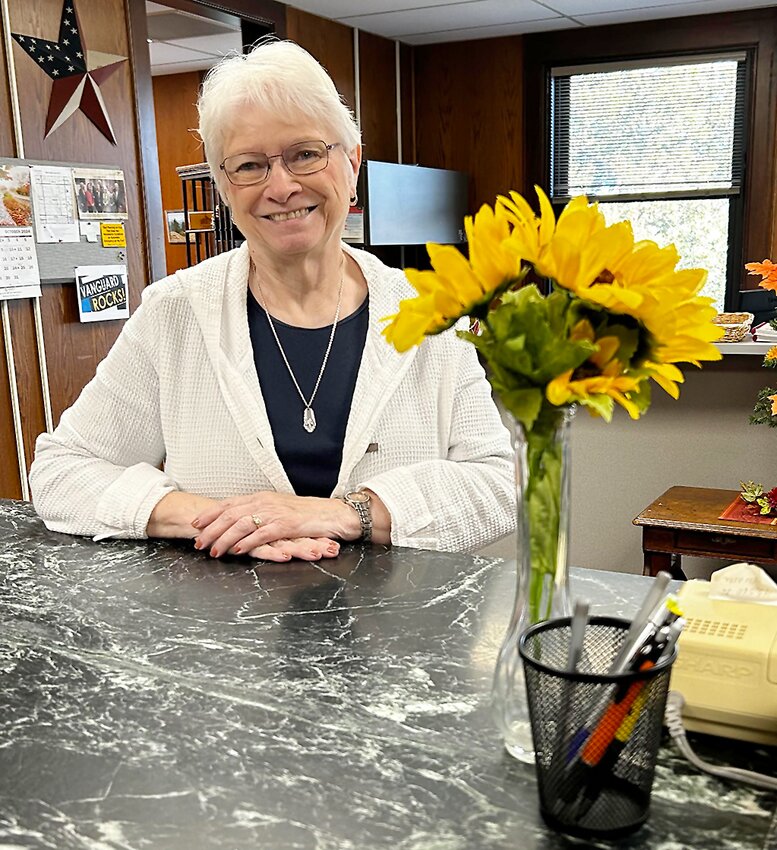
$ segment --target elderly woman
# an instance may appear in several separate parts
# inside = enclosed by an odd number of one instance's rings
[[[207,75],[199,100],[200,132],[217,187],[245,239],[244,245],[151,285],[106,358],[53,434],[40,435],[30,477],[35,507],[49,529],[99,538],[186,537],[216,558],[229,553],[276,561],[337,556],[340,541],[359,540],[445,550],[475,549],[510,531],[515,521],[511,449],[473,349],[450,331],[403,355],[393,350],[381,336],[381,319],[397,311],[398,301],[413,294],[402,272],[340,241],[346,216],[354,198],[361,157],[360,136],[352,116],[323,68],[305,50],[290,42],[271,42],[224,60]]]

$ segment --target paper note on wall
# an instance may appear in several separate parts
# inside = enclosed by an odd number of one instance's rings
[[[103,247],[126,247],[126,237],[123,222],[100,222],[100,229],[101,241]]]
[[[36,238],[39,243],[80,242],[80,236],[72,185],[71,168],[54,166],[31,166],[31,189]]]

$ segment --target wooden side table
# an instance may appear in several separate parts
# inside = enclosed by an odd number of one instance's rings
[[[730,559],[734,561],[746,561],[773,568],[767,571],[774,575],[777,564],[777,526],[737,522],[718,518],[737,495],[738,491],[718,489],[675,486],[668,490],[645,509],[633,520],[633,524],[642,527],[642,544],[644,559],[643,575],[654,576],[661,570],[667,570],[674,578],[685,579],[681,564],[682,555]]]

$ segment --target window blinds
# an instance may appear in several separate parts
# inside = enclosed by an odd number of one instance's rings
[[[644,60],[552,69],[551,76],[551,183],[553,200],[561,203],[581,193],[593,198],[634,199],[734,195],[740,192],[743,180],[745,139],[746,53],[687,58]]]

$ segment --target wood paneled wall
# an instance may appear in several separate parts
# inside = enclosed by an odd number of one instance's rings
[[[420,165],[465,171],[471,175],[470,206],[473,211],[484,203],[493,203],[497,194],[523,187],[524,175],[523,68],[523,42],[521,37],[513,37],[415,47],[414,54],[416,153]]]
[[[400,102],[402,129],[402,163],[417,163],[416,128],[415,70],[414,65],[414,48],[403,44],[400,48]]]
[[[163,212],[162,220],[158,224],[165,234],[165,251],[168,275],[187,266],[185,243],[172,244],[168,241],[164,211],[183,209],[182,186],[175,167],[203,162],[205,158],[204,151],[194,129],[198,124],[196,102],[202,75],[199,71],[153,77],[153,91]]]
[[[16,439],[11,406],[11,395],[5,346],[6,342],[4,329],[0,324],[0,495],[10,498],[20,498],[22,494],[16,447]],[[0,157],[16,157],[16,151],[11,114],[9,84],[8,77],[3,73],[0,85]],[[11,325],[16,324],[13,320],[19,310],[31,316],[32,310],[29,302],[25,301],[15,305],[9,305],[9,316],[12,320]],[[5,44],[4,39],[0,39],[0,56],[4,69],[6,65]],[[0,30],[2,30],[2,20],[0,20]],[[32,353],[37,350],[33,346]]]
[[[330,20],[322,18],[287,6],[286,33],[288,38],[298,43],[312,54],[327,70],[334,81],[337,88],[352,109],[355,104],[355,83],[353,33],[351,28]]]
[[[147,248],[144,235],[143,207],[139,187],[136,110],[125,0],[80,0],[77,7],[83,43],[88,50],[128,57],[126,61],[100,87],[117,140],[113,146],[79,110],[44,139],[45,125],[52,82],[14,41],[9,58],[2,54],[3,68],[9,60],[15,71],[19,101],[20,127],[23,150],[16,148],[8,73],[3,73],[0,88],[0,156],[91,163],[124,170],[128,207],[126,260],[130,284],[130,305],[133,310],[147,281]],[[104,357],[121,329],[122,322],[80,324],[74,285],[44,284],[40,303],[52,413],[55,423],[92,377],[98,362]],[[33,299],[8,302],[12,349],[16,368],[24,449],[28,468],[33,456],[35,437],[45,429],[44,405]],[[21,495],[5,350],[0,363],[0,497],[17,497]],[[26,3],[10,3],[10,31],[57,41],[62,7],[61,0],[32,0]]]
[[[52,82],[15,43],[14,60],[19,90],[25,158],[94,163],[124,169],[129,218],[125,223],[127,235],[126,261],[130,286],[130,309],[138,305],[141,291],[146,283],[146,250],[142,223],[143,207],[138,189],[138,159],[134,96],[131,76],[130,51],[123,0],[82,0],[78,7],[83,44],[89,50],[124,56],[128,59],[100,87],[117,140],[113,146],[79,110],[46,138],[44,128]],[[80,324],[73,284],[44,286],[41,305],[54,420],[73,402],[117,337],[123,323],[119,321],[88,324]],[[11,5],[11,31],[57,40],[62,6],[60,0],[36,0]]]
[[[0,371],[0,392],[1,396],[0,407],[0,492],[4,498],[22,498],[22,493],[16,446],[16,438],[10,398],[10,388],[8,376],[8,365],[6,357],[5,334],[0,327]]]
[[[396,89],[396,73],[395,42],[366,32],[359,32],[359,69],[361,114],[360,119],[364,159],[398,162]]]

